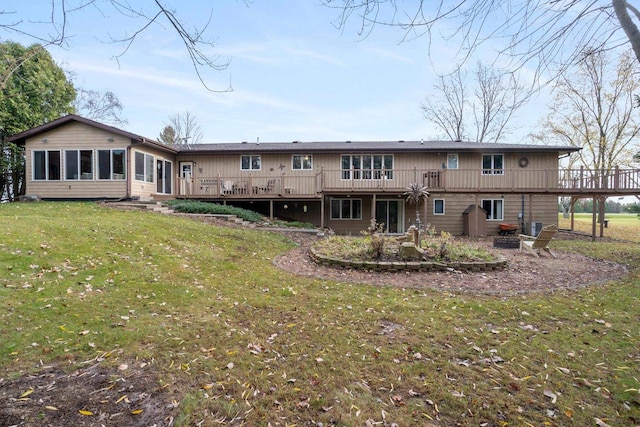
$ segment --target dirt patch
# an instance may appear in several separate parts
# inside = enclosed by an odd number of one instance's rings
[[[517,249],[507,249],[493,248],[492,238],[471,240],[471,244],[488,248],[493,252],[501,254],[508,262],[507,270],[472,273],[458,271],[434,272],[371,272],[321,266],[314,262],[308,254],[308,248],[318,239],[314,235],[299,233],[289,233],[290,237],[301,246],[273,260],[276,266],[292,273],[305,276],[337,281],[409,288],[422,288],[449,291],[508,295],[565,289],[574,289],[620,278],[627,274],[627,269],[622,265],[606,261],[596,260],[580,254],[555,251],[556,259],[544,254],[538,259],[526,252],[521,252]],[[579,236],[560,233],[558,238],[575,239]]]
[[[170,395],[155,377],[153,365],[142,361],[135,361],[130,364],[122,363],[117,367],[112,367],[103,362],[96,362],[88,366],[67,372],[59,366],[45,366],[34,373],[10,380],[0,379],[0,426],[110,426],[114,427],[171,426],[178,411],[178,404],[172,401]]]

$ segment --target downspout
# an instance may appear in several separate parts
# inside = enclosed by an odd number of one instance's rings
[[[525,196],[523,193],[521,196],[521,212],[520,216],[521,222],[520,226],[523,234],[528,234],[525,229],[525,220],[524,222],[525,214]]]

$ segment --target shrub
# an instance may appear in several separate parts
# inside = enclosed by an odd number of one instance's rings
[[[199,214],[211,214],[234,215],[246,221],[258,223],[266,220],[263,216],[253,211],[248,210],[231,206],[205,202],[186,200],[169,200],[171,201],[164,202],[177,212]]]
[[[362,231],[361,234],[368,235],[372,258],[377,260],[381,259],[385,252],[386,240],[382,234],[384,231],[384,223],[377,223],[375,218],[372,218],[369,226],[367,230]]]

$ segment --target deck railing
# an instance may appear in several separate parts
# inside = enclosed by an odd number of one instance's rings
[[[463,169],[403,170],[399,169],[387,170],[322,170],[313,175],[249,175],[234,177],[206,177],[178,178],[178,192],[179,196],[211,198],[227,197],[232,198],[317,197],[326,192],[403,192],[409,184],[417,182],[426,186],[430,191],[453,192],[475,191],[484,192],[552,192],[560,193],[579,192],[626,192],[640,194],[640,169],[615,169],[611,171],[599,171],[584,169],[541,170],[517,168],[493,170]]]

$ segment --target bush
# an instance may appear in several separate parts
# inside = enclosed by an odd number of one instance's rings
[[[172,200],[170,201],[164,202],[177,212],[197,214],[211,214],[234,215],[246,221],[253,222],[255,223],[265,221],[265,218],[261,215],[253,211],[226,205],[196,201],[184,200]]]

